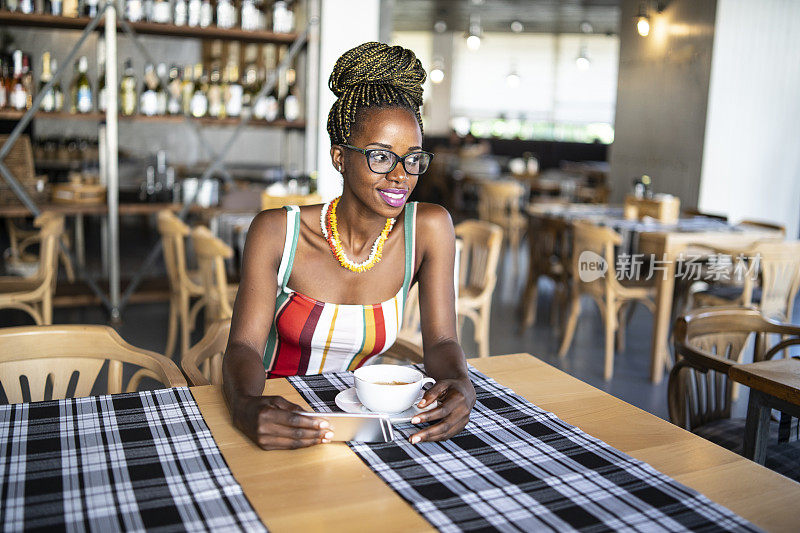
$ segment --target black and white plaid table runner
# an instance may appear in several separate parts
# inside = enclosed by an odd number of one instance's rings
[[[379,444],[350,443],[351,447],[362,460],[436,528],[442,531],[483,530],[515,531],[572,530],[595,532],[610,530],[662,531],[756,531],[753,526],[727,509],[659,472],[647,464],[632,458],[541,409],[471,367],[469,373],[478,394],[470,422],[463,432],[448,441],[411,444],[407,440],[418,428],[410,424],[395,424],[395,442]],[[290,378],[291,382],[315,411],[335,412],[334,398],[338,392],[352,386],[352,373],[344,372]]]
[[[0,526],[5,531],[28,530],[103,531],[266,531],[226,464],[188,388],[174,388],[147,392],[0,406]]]

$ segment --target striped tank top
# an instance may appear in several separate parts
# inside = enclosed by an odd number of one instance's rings
[[[404,280],[401,288],[393,298],[378,304],[367,305],[351,304],[334,304],[321,302],[293,290],[287,286],[290,277],[300,230],[300,209],[296,206],[287,206],[287,221],[286,238],[278,274],[279,285],[274,316],[262,361],[268,378],[274,378],[337,371],[354,370],[394,345],[402,321],[404,305],[413,276],[415,247],[416,201],[406,205],[404,220],[405,266]]]

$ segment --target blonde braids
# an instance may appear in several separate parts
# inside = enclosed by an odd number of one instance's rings
[[[337,60],[328,82],[329,88],[338,98],[329,111],[327,129],[332,144],[346,144],[352,133],[358,112],[361,108],[398,106],[410,109],[414,113],[422,132],[422,121],[419,108],[422,104],[423,84],[426,77],[425,71],[413,52],[400,46],[391,46],[376,42],[367,42],[346,52]]]

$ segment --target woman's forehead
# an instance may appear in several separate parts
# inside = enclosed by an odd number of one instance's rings
[[[422,136],[416,117],[410,110],[398,107],[390,108],[368,108],[359,113],[355,139],[365,142],[378,142],[400,147],[421,146]]]

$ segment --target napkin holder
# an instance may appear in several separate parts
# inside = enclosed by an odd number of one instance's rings
[[[631,194],[625,196],[624,211],[624,218],[634,220],[641,219],[645,217],[649,217],[655,219],[664,224],[672,224],[677,223],[680,213],[680,198],[670,195],[657,195],[652,198],[639,198]]]

